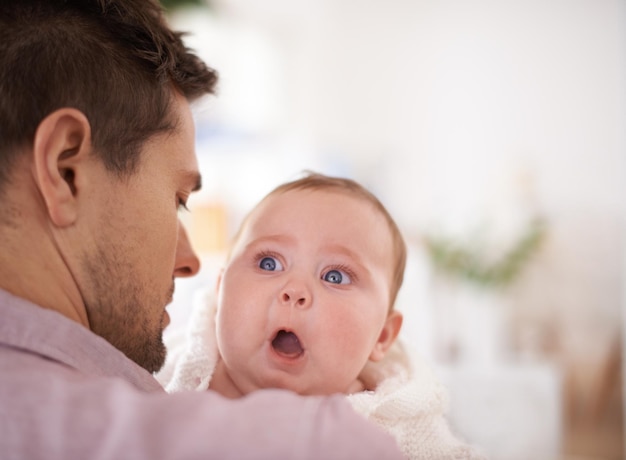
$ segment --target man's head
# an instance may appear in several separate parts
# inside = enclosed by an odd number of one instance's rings
[[[198,270],[198,261],[178,220],[178,210],[201,184],[194,146],[194,129],[189,102],[214,90],[217,75],[184,47],[180,35],[168,29],[157,3],[150,0],[24,0],[0,3],[0,235],[2,242],[0,287],[81,322],[147,370],[159,370],[166,355],[161,336],[168,319],[164,308],[171,300],[175,276],[190,276]]]
[[[315,174],[277,188],[264,198],[246,218],[236,238],[220,281],[217,317],[217,339],[222,361],[218,366],[226,370],[235,387],[242,393],[265,387],[282,387],[304,394],[325,394],[347,391],[367,362],[381,360],[398,334],[402,321],[401,314],[391,309],[402,280],[407,251],[398,228],[380,202],[369,192],[354,181]]]
[[[217,78],[216,73],[185,48],[180,34],[170,30],[164,20],[158,3],[153,0],[22,0],[13,2],[2,2],[0,6],[0,192],[5,191],[15,157],[31,146],[38,126],[47,115],[62,107],[72,107],[82,112],[90,122],[94,154],[100,157],[109,170],[121,176],[131,174],[138,163],[139,149],[144,141],[154,134],[172,129],[174,122],[171,109],[173,88],[190,101],[213,90]]]

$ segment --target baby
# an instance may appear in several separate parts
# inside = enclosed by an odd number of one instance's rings
[[[280,388],[306,395],[348,394],[355,409],[393,433],[409,458],[424,458],[424,452],[436,453],[434,458],[476,458],[470,448],[456,439],[449,431],[443,415],[443,391],[427,369],[412,380],[406,355],[394,346],[393,358],[376,368],[394,344],[402,324],[402,315],[392,307],[402,283],[406,259],[406,246],[397,225],[377,198],[355,181],[316,174],[309,174],[301,179],[281,185],[268,194],[246,217],[234,240],[218,282],[217,299],[206,298],[195,310],[183,346],[170,348],[167,365],[158,377],[169,391],[190,389],[215,391],[229,398],[237,398],[259,389]]]
[[[216,325],[217,341],[220,357],[209,387],[228,397],[237,397],[262,388],[284,388],[303,394],[347,393],[368,361],[380,361],[397,336],[402,322],[402,315],[391,308],[402,281],[406,256],[405,246],[397,226],[377,199],[357,184],[344,179],[333,179],[315,175],[280,187],[269,194],[246,218],[236,238],[219,283]]]

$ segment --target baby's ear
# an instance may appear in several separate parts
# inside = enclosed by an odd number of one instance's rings
[[[402,325],[403,317],[401,313],[397,311],[392,311],[388,316],[381,332],[369,358],[372,361],[377,362],[383,359],[386,353],[395,341],[400,331]]]

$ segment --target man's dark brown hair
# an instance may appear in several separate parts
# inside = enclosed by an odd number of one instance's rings
[[[152,135],[172,129],[176,122],[169,114],[174,89],[191,101],[214,90],[218,75],[182,44],[181,33],[172,31],[166,23],[160,5],[153,0],[0,0],[0,192],[9,179],[11,166],[21,151],[31,146],[37,126],[48,114],[62,107],[73,107],[83,112],[91,124],[93,149],[109,170],[121,176],[131,175],[137,166],[140,147]]]

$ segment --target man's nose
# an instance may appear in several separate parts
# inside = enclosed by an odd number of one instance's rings
[[[200,268],[200,261],[197,255],[193,249],[190,242],[185,228],[179,220],[178,227],[178,241],[176,251],[176,255],[174,273],[174,277],[190,277],[196,275]]]

